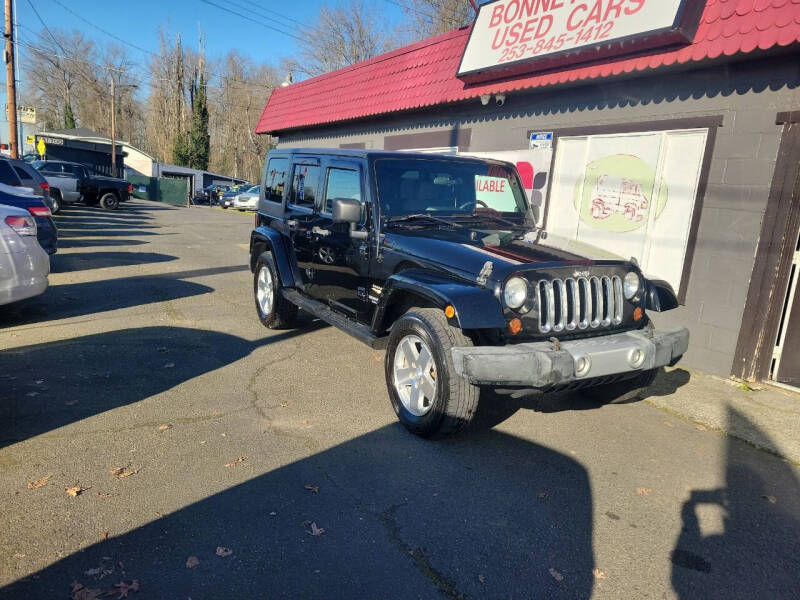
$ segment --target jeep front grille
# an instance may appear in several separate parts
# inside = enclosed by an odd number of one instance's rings
[[[592,276],[566,279],[540,280],[534,285],[537,293],[540,332],[544,333],[579,330],[617,325],[623,321],[623,292],[622,281],[619,276]]]

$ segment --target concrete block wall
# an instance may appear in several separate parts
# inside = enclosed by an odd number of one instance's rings
[[[658,326],[687,326],[691,331],[691,345],[684,364],[724,377],[730,374],[768,195],[770,190],[782,129],[775,121],[778,112],[800,109],[800,58],[794,54],[677,73],[655,72],[648,77],[507,95],[506,105],[482,107],[478,100],[401,115],[281,135],[279,146],[312,146],[335,147],[349,143],[363,143],[367,148],[382,149],[385,136],[443,130],[470,129],[470,151],[526,149],[528,130],[550,130],[690,118],[722,116],[722,126],[717,128],[706,191],[703,198],[696,245],[684,307],[653,317]]]

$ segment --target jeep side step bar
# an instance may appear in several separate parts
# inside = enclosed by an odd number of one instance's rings
[[[310,298],[293,288],[282,288],[281,293],[284,298],[293,304],[323,321],[345,332],[374,349],[384,349],[388,340],[387,336],[379,337],[375,336],[368,327],[334,311],[325,304],[317,300]]]

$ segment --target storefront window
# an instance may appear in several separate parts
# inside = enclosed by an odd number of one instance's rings
[[[376,162],[377,187],[383,216],[394,216],[434,212],[462,214],[471,214],[486,211],[523,215],[528,211],[527,200],[515,172],[501,165],[477,162],[473,163],[411,159],[381,159]]]

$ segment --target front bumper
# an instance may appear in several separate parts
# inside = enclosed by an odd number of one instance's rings
[[[451,349],[455,370],[458,374],[476,385],[522,386],[536,388],[544,388],[588,380],[595,378],[644,371],[675,363],[688,349],[689,333],[686,327],[674,330],[656,331],[633,331],[577,340],[560,342],[558,346],[553,342],[537,342],[503,346],[459,347]]]

